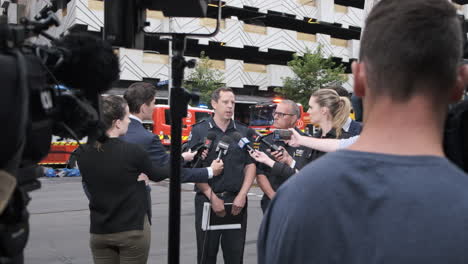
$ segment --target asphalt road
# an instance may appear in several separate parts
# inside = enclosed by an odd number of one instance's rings
[[[41,189],[30,193],[33,199],[28,207],[31,214],[30,222],[31,226],[30,240],[25,251],[25,263],[38,264],[56,264],[60,263],[73,264],[84,264],[93,263],[89,246],[89,212],[87,200],[81,186],[81,178],[63,178],[41,179],[43,185]],[[148,263],[167,263],[168,219],[168,181],[152,185],[152,207],[153,211],[152,240],[149,259]],[[183,183],[181,223],[181,251],[180,264],[191,264],[196,263],[196,243],[194,225],[194,200],[193,185]],[[248,221],[244,263],[251,264],[256,263],[256,247],[257,235],[262,216],[260,205],[261,189],[253,187],[249,196]],[[218,263],[223,263],[221,249],[218,255]]]

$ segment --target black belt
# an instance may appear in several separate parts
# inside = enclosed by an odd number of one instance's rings
[[[233,197],[237,196],[239,192],[233,192],[225,191],[223,192],[214,192],[214,194],[221,198],[228,197]],[[201,192],[197,192],[197,195],[205,195]]]
[[[214,193],[219,197],[221,198],[230,197],[234,197],[238,195],[238,192],[230,192],[227,191],[223,192],[218,192]]]

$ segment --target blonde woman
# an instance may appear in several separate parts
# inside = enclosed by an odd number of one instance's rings
[[[351,103],[347,97],[340,97],[336,91],[331,89],[319,89],[311,95],[309,102],[309,107],[308,112],[310,115],[310,121],[315,124],[319,125],[320,129],[313,136],[317,138],[347,138],[351,136],[347,132],[343,130],[343,128],[348,120],[351,109]],[[313,154],[312,160],[321,156],[325,153],[317,150]]]

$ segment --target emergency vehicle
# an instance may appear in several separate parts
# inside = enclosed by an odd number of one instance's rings
[[[153,118],[152,122],[144,122],[145,127],[151,131],[155,134],[158,135],[163,145],[169,146],[171,142],[171,126],[170,109],[168,105],[156,105],[153,114]],[[208,119],[212,116],[213,110],[205,108],[196,107],[192,107],[188,107],[187,117],[183,118],[182,133],[182,143],[187,142],[189,136],[193,125],[203,120]]]
[[[265,135],[271,133],[275,129],[273,126],[274,121],[273,112],[275,111],[277,104],[283,100],[276,98],[272,102],[266,103],[262,103],[250,106],[250,112],[249,127],[256,130],[261,133]],[[310,124],[309,114],[303,110],[302,104],[298,104],[300,111],[300,117],[296,123],[296,127],[303,131],[307,129],[307,125]]]
[[[161,141],[164,146],[170,146],[171,140],[170,132],[171,128],[170,115],[170,110],[168,105],[156,105],[153,114],[153,118],[151,122],[144,121],[143,124],[147,129],[158,135]],[[51,148],[47,157],[42,160],[39,164],[44,166],[63,167],[68,163],[71,154],[79,145],[74,141],[68,141],[70,142],[54,140],[51,144]],[[186,142],[191,131],[192,125],[203,120],[212,117],[213,110],[197,107],[190,107],[189,105],[188,110],[187,117],[183,119],[182,139],[184,144]],[[81,144],[85,144],[83,141]],[[53,153],[55,152],[61,152],[59,153]]]

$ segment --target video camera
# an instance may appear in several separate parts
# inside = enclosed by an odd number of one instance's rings
[[[40,182],[36,179],[43,175],[43,168],[37,165],[49,152],[52,135],[78,140],[88,136],[88,143],[103,135],[99,120],[99,98],[101,93],[111,88],[112,83],[119,78],[119,62],[111,46],[99,38],[83,33],[71,33],[57,40],[45,31],[52,26],[59,26],[59,21],[54,12],[58,9],[52,0],[52,4],[47,6],[36,16],[34,21],[22,17],[18,24],[8,24],[6,11],[0,18],[0,81],[2,85],[0,120],[2,124],[0,167],[0,264],[5,259],[14,260],[21,257],[28,235],[28,214],[26,208],[29,199],[27,192],[40,188]],[[30,38],[42,36],[50,40],[50,45],[36,45],[30,42]]]

